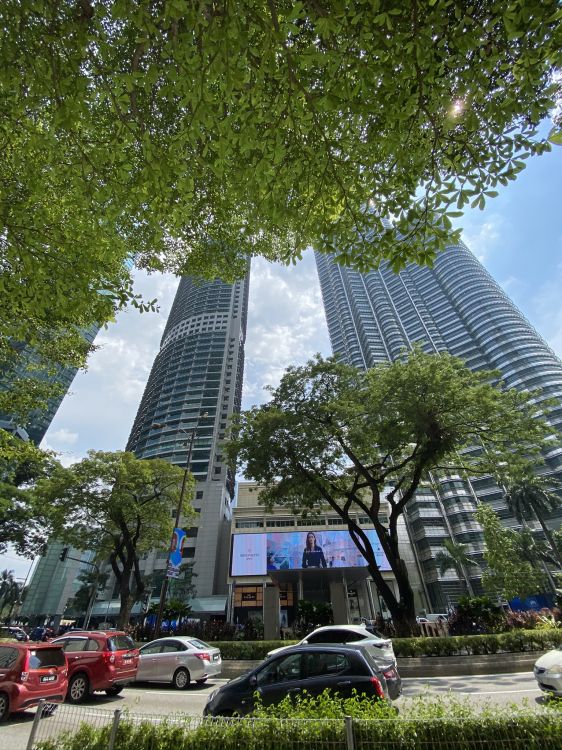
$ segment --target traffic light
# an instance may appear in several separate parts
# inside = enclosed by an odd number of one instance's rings
[[[61,552],[59,556],[59,560],[62,562],[64,562],[65,561],[69,551],[69,549],[68,547],[64,547]]]

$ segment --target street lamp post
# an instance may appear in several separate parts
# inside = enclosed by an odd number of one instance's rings
[[[161,587],[159,605],[154,634],[154,639],[159,637],[169,582],[168,574],[170,562],[170,556],[173,549],[174,539],[174,530],[179,527],[188,477],[190,472],[190,468],[194,442],[196,437],[200,419],[204,419],[207,415],[206,411],[205,413],[201,414],[195,426],[191,430],[186,461],[186,465],[183,476],[179,499],[176,511],[174,527],[171,538],[164,578]],[[159,429],[165,427],[165,424],[153,424],[152,426]],[[179,428],[182,433],[187,434],[187,431]]]

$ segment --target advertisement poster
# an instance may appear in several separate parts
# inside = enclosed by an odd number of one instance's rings
[[[180,570],[182,559],[182,553],[185,540],[185,531],[180,528],[175,528],[173,534],[172,542],[168,558],[167,575],[168,578],[178,578],[180,574]]]
[[[250,534],[237,534],[233,536],[232,562],[231,571],[232,576],[255,575],[264,575],[267,571],[361,567],[367,564],[346,530],[315,530],[315,531],[281,532]],[[374,550],[377,562],[381,570],[390,570],[389,566],[375,531],[370,529],[365,531]]]

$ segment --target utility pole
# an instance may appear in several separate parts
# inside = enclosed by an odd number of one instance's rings
[[[176,511],[174,527],[170,543],[165,574],[160,593],[159,607],[154,632],[154,640],[159,637],[168,590],[169,580],[169,576],[170,556],[173,550],[174,538],[174,532],[179,526],[184,500],[187,481],[189,475],[194,442],[196,437],[199,426],[199,421],[207,416],[206,412],[201,414],[195,426],[191,429],[185,468],[183,476],[179,500]],[[153,427],[160,428],[167,426],[164,424],[154,424]],[[185,430],[179,430],[185,434],[189,433]]]

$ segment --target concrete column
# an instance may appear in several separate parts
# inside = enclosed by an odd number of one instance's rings
[[[366,579],[363,584],[365,589],[369,607],[369,619],[375,619],[376,615],[376,610],[374,602],[370,579]]]
[[[226,615],[226,621],[231,624],[233,624],[234,616],[234,587],[233,583],[229,583],[228,586],[227,604]]]
[[[263,597],[263,606],[264,640],[275,640],[279,638],[280,601],[278,586],[268,586],[264,588]]]
[[[297,585],[297,597],[298,601],[303,600],[304,598],[304,593],[302,577],[302,572],[299,572],[298,580]]]
[[[340,581],[330,581],[330,596],[333,612],[334,624],[347,624],[348,620],[347,592],[346,585]]]

